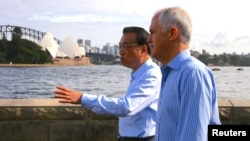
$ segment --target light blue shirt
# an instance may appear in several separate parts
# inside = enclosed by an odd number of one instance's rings
[[[185,50],[179,54],[166,66],[164,66],[161,68],[168,67],[170,70],[169,74],[165,82],[162,79],[162,87],[158,105],[157,132],[156,141],[207,141],[208,125],[220,124],[219,113],[217,102],[216,88],[215,83],[214,77],[210,69],[206,67],[203,63],[191,56],[189,50]],[[166,69],[163,73],[163,79],[166,72]]]
[[[159,66],[152,61],[152,59],[149,59],[137,70],[135,72],[131,73],[131,77],[130,84],[124,97],[116,98],[112,98],[102,95],[98,96],[83,93],[81,104],[85,107],[89,109],[98,114],[109,115],[114,115],[119,117],[119,133],[121,136],[132,137],[146,137],[155,135],[156,125],[156,119],[157,105],[160,91],[161,79],[161,71]]]

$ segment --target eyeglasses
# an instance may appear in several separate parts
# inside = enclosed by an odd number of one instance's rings
[[[119,50],[126,50],[133,46],[137,46],[138,44],[137,43],[131,44],[123,43],[125,44],[119,44]]]

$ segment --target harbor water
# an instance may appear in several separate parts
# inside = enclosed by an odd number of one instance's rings
[[[53,98],[53,93],[56,85],[61,85],[86,93],[100,95],[105,95],[114,97],[118,97],[124,95],[129,83],[130,79],[130,74],[131,70],[120,65],[96,65],[92,66],[82,66],[38,67],[0,67],[0,99],[8,99],[49,98]],[[250,87],[248,86],[250,81],[250,67],[240,67],[243,70],[237,70],[239,67],[215,67],[220,69],[213,71],[215,78],[217,89],[218,98],[227,99],[250,99]]]

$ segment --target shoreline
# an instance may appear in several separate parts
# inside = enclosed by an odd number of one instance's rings
[[[71,66],[69,65],[64,65],[50,64],[0,64],[0,67],[62,67]],[[88,66],[86,65],[80,65],[83,66]]]

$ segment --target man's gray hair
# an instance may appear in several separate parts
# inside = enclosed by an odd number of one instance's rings
[[[156,14],[157,15],[159,15],[159,23],[162,27],[162,30],[164,33],[168,31],[171,27],[175,26],[178,28],[179,32],[180,40],[185,43],[189,43],[191,39],[192,29],[192,24],[191,19],[188,13],[183,9],[179,7],[169,7],[171,8],[167,8],[159,10]]]

